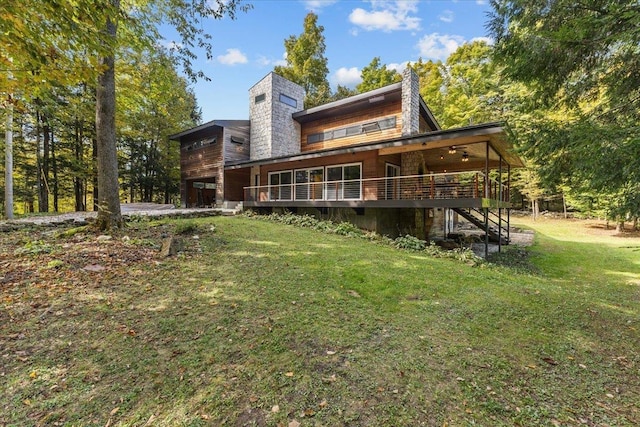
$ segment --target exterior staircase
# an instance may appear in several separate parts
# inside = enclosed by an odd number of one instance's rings
[[[489,241],[495,243],[499,243],[503,245],[509,245],[508,232],[505,221],[501,222],[498,216],[493,212],[489,210],[488,215],[489,226],[488,233]],[[472,208],[467,209],[461,208],[453,208],[454,211],[481,230],[485,232],[485,224],[484,213],[482,209]]]

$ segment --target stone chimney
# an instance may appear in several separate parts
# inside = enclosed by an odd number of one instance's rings
[[[405,136],[419,133],[419,110],[420,106],[419,101],[419,77],[410,67],[406,67],[402,75],[402,135]]]
[[[249,90],[250,114],[250,160],[266,159],[274,157],[300,154],[300,141],[301,135],[300,124],[293,120],[292,114],[303,109],[304,89],[299,85],[271,72]]]

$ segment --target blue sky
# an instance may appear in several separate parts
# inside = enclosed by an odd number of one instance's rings
[[[338,0],[248,0],[254,8],[246,13],[240,13],[235,21],[228,19],[207,21],[205,29],[213,38],[213,59],[208,61],[201,54],[196,64],[212,81],[200,81],[193,85],[205,121],[217,119],[247,119],[249,107],[248,89],[278,65],[284,63],[284,40],[291,35],[300,35],[304,18],[311,10],[319,16],[318,23],[324,27],[324,31],[329,69],[329,80],[334,88],[338,84],[354,87],[359,81],[360,70],[378,55],[384,65],[401,70],[407,62],[422,59],[444,59],[460,45],[471,40],[488,37],[485,25],[490,8],[487,0],[430,1]]]

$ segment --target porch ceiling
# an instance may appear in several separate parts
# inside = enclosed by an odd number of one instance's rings
[[[446,139],[438,136],[421,141],[399,146],[386,147],[379,150],[379,155],[385,155],[418,151],[422,151],[427,164],[432,171],[455,170],[465,170],[483,168],[485,164],[486,150],[486,142],[490,143],[489,158],[489,167],[494,168],[499,166],[500,155],[505,162],[513,167],[524,167],[522,159],[511,151],[511,147],[504,137],[504,133],[500,130],[494,133],[486,132],[482,134],[470,135],[447,135]],[[469,161],[462,162],[462,156],[466,151]],[[451,147],[455,148],[455,154],[448,153]]]

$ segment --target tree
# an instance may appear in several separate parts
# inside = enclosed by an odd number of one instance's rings
[[[336,90],[331,97],[331,101],[335,101],[347,98],[358,94],[358,91],[354,89],[351,89],[345,86],[339,85],[338,85],[336,89]]]
[[[386,65],[380,63],[380,57],[374,57],[368,65],[362,69],[361,74],[362,81],[356,88],[358,92],[362,93],[382,87],[401,81],[403,77],[395,70],[391,69],[387,69]]]
[[[159,0],[129,4],[122,9],[119,0],[102,0],[97,4],[92,0],[77,0],[73,2],[54,0],[43,2],[36,0],[25,0],[20,2],[8,2],[0,16],[0,31],[3,35],[3,46],[0,52],[0,63],[13,67],[21,71],[22,77],[14,81],[0,77],[3,92],[10,93],[15,88],[26,92],[57,85],[85,82],[97,77],[96,104],[96,139],[98,170],[98,203],[100,207],[97,224],[101,230],[122,225],[119,194],[115,120],[115,59],[118,48],[137,49],[157,49],[158,28],[161,23],[167,23],[176,29],[181,39],[174,53],[180,60],[187,75],[192,78],[205,77],[203,71],[194,71],[190,60],[195,58],[194,47],[203,48],[207,56],[211,58],[211,46],[208,35],[203,32],[202,20],[210,18],[219,19],[226,15],[234,18],[237,9],[246,10],[251,6],[240,6],[241,0]],[[29,84],[28,72],[37,77],[39,85]],[[118,37],[118,22],[127,24],[120,27],[127,37]],[[37,97],[37,93],[26,93],[27,96]],[[39,25],[24,25],[35,21]]]
[[[297,37],[292,35],[284,41],[287,65],[274,67],[274,72],[302,86],[306,92],[304,104],[306,109],[330,101],[331,93],[327,77],[328,73],[327,59],[324,55],[326,48],[323,32],[325,27],[317,25],[318,17],[315,13],[308,13],[304,19],[303,32]]]
[[[419,77],[420,81],[420,93],[428,107],[439,121],[444,118],[445,100],[445,84],[443,74],[443,64],[439,60],[435,62],[431,60],[425,62],[420,57],[417,61],[409,65]]]
[[[633,71],[640,68],[640,4],[633,0],[620,1],[602,0],[591,2],[577,2],[565,0],[494,0],[489,27],[496,41],[495,50],[496,59],[504,66],[504,76],[527,85],[538,105],[530,104],[526,111],[537,119],[514,127],[526,156],[539,163],[542,181],[565,183],[575,191],[606,194],[610,197],[609,213],[622,222],[627,215],[637,216],[640,208],[636,202],[640,175],[640,135],[637,119],[640,115],[640,74]],[[540,109],[563,110],[562,117],[552,115],[540,118],[535,111]]]

